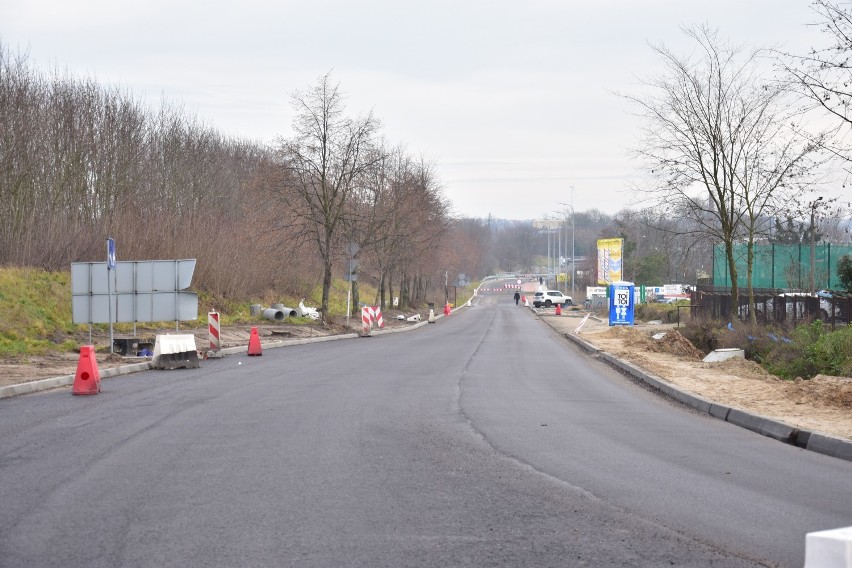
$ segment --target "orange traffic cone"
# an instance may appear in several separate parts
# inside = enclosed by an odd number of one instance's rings
[[[556,306],[555,315],[560,316],[562,315],[562,311],[561,306],[560,304],[556,304]]]
[[[94,347],[90,345],[80,347],[80,355],[71,394],[78,395],[93,395],[100,393],[100,381],[99,372],[95,356]]]
[[[257,328],[252,326],[249,342],[248,349],[248,356],[262,356],[262,350]]]

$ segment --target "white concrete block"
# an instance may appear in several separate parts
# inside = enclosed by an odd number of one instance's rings
[[[156,335],[154,350],[151,365],[153,369],[199,368],[198,354],[194,335],[188,334],[165,335]]]
[[[703,360],[703,362],[719,362],[734,358],[745,359],[744,350],[737,348],[726,348],[722,349],[717,349],[708,354]]]
[[[805,568],[852,568],[852,527],[847,527],[830,530],[810,533],[806,534]]]

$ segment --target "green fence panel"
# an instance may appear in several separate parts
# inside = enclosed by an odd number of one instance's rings
[[[760,288],[805,290],[810,288],[811,266],[811,251],[810,244],[755,244],[752,277],[753,287]],[[841,285],[836,270],[840,258],[845,255],[852,255],[852,245],[844,245],[824,243],[814,246],[814,285],[816,289],[839,289]],[[729,287],[731,283],[725,252],[724,245],[718,244],[714,245],[713,286]],[[737,285],[744,288],[747,284],[747,254],[748,248],[746,244],[736,244],[733,251],[738,274]]]

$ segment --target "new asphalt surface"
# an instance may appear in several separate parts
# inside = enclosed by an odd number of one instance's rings
[[[261,358],[238,355],[204,362],[201,369],[141,372],[106,380],[100,395],[78,398],[61,389],[0,400],[0,566],[802,566],[805,533],[852,524],[852,464],[761,436],[659,396],[584,353],[508,298],[488,298],[418,331],[265,350]]]

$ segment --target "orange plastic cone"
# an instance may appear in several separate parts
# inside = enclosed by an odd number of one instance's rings
[[[560,304],[556,304],[556,306],[555,315],[560,316],[562,315],[562,311],[561,306]]]
[[[100,393],[100,381],[99,372],[93,346],[87,345],[80,348],[80,355],[72,389],[73,395],[93,395]]]
[[[248,349],[248,356],[262,356],[262,350],[257,328],[252,326],[249,342]]]

